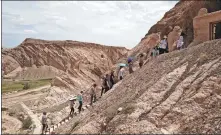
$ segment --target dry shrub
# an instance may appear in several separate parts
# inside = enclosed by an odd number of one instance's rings
[[[23,90],[26,90],[30,88],[30,86],[28,82],[27,81],[24,85]]]
[[[76,121],[72,127],[69,133],[69,134],[81,123],[78,121]]]
[[[123,108],[122,113],[125,114],[130,114],[135,111],[135,105],[131,104],[127,104],[125,108]]]
[[[23,123],[22,128],[25,129],[29,129],[32,124],[32,121],[30,117],[28,116],[27,118],[22,121],[22,125]]]
[[[112,120],[117,113],[117,106],[112,106],[114,107],[110,107],[105,111],[106,121],[107,124]]]
[[[199,65],[203,65],[205,63],[209,60],[209,56],[208,58],[207,54],[203,53],[201,53],[199,57],[199,62],[198,63]]]

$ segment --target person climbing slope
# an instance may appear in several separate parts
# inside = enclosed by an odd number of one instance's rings
[[[122,80],[124,75],[124,72],[125,70],[123,66],[120,66],[120,70],[118,76],[119,80]]]
[[[90,90],[90,94],[91,100],[90,105],[92,105],[94,101],[95,103],[96,101],[96,86],[98,86],[94,83],[91,88]]]
[[[112,85],[113,88],[114,83],[115,85],[114,78],[114,71],[112,69],[110,76],[110,81]]]
[[[186,35],[182,32],[177,42],[177,49],[180,50],[183,48],[184,41],[182,40],[184,39],[183,36]]]
[[[47,118],[46,114],[48,113],[44,112],[43,111],[42,121],[41,119],[42,127],[42,134],[44,134],[47,129]]]
[[[102,87],[101,92],[101,98],[103,94],[107,86],[106,87],[105,77],[102,76],[101,79],[101,89]]]
[[[129,70],[129,74],[133,73],[133,64],[132,59],[128,59]]]
[[[140,56],[139,59],[139,67],[141,68],[143,66],[144,60],[144,56],[142,52],[139,56]]]
[[[153,58],[154,58],[159,55],[159,49],[158,51],[157,46],[156,46],[152,49],[151,56]]]
[[[71,112],[70,110],[70,116],[72,116],[74,112],[74,106],[76,98],[74,97],[75,98],[71,98],[70,101],[70,108]]]
[[[78,94],[77,98],[79,102],[79,108],[78,106],[79,114],[80,114],[82,108],[83,102],[83,91],[82,91]]]
[[[108,74],[106,74],[106,77],[108,88],[109,91],[112,87],[112,84],[110,80],[110,75]]]
[[[167,40],[167,36],[164,36],[163,40],[161,40],[159,47],[159,54],[162,54],[167,52],[167,47],[168,45]]]

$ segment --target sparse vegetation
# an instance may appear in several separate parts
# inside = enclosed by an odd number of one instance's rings
[[[25,118],[27,119],[22,120],[22,125],[23,123],[22,128],[25,129],[29,129],[32,124],[32,121],[30,117]]]
[[[107,124],[113,119],[116,114],[117,116],[117,108],[119,107],[115,106],[113,107],[108,108],[105,112],[105,116],[108,116],[106,118],[106,122]]]
[[[2,93],[10,92],[14,91],[18,91],[30,89],[40,87],[45,85],[49,85],[51,81],[51,79],[43,79],[41,80],[36,80],[26,81],[28,80],[24,81],[3,81],[2,84]]]
[[[78,121],[76,121],[72,127],[70,131],[70,133],[78,126],[80,122]]]
[[[132,104],[128,104],[122,111],[123,114],[132,114],[130,113],[134,112],[135,108],[136,107]]]
[[[25,82],[23,89],[24,90],[26,90],[30,88],[30,86],[28,82]]]
[[[207,62],[209,58],[208,57],[206,54],[202,53],[201,52],[199,59],[199,64],[202,65]]]

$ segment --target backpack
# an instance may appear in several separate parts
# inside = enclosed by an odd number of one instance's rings
[[[128,63],[132,62],[132,58],[128,58]]]

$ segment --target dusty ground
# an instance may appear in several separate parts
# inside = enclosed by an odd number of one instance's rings
[[[15,118],[10,116],[5,112],[2,112],[2,129],[3,133],[9,133],[13,134],[18,133],[18,132],[22,126],[22,122]]]
[[[162,55],[157,58],[150,61],[141,69],[139,69],[131,75],[129,75],[114,89],[106,94],[94,107],[91,111],[84,115],[77,125],[75,120],[71,121],[65,126],[61,126],[57,131],[57,133],[85,133],[89,134],[94,133],[214,133],[221,133],[221,112],[221,51],[221,40],[215,40],[213,41],[209,41],[202,44],[179,51],[175,51],[171,53]],[[107,126],[105,130],[101,127],[103,122],[107,122]],[[119,107],[123,108],[122,112],[118,113],[116,112]],[[71,130],[70,127],[74,127]]]

